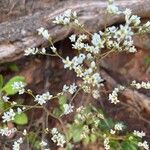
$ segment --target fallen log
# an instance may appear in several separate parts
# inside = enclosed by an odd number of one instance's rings
[[[63,39],[69,35],[72,31],[71,29],[67,29],[63,27],[59,26],[53,24],[52,21],[56,16],[62,13],[67,9],[71,9],[76,11],[79,15],[79,19],[87,28],[90,32],[94,32],[104,28],[106,15],[105,10],[107,3],[106,1],[92,0],[66,0],[62,1],[57,2],[59,3],[54,3],[52,7],[49,6],[49,9],[44,9],[37,12],[32,15],[28,15],[4,22],[0,23],[0,63],[12,61],[17,59],[23,57],[23,52],[25,48],[32,47],[37,47],[44,43],[43,39],[37,35],[36,30],[37,29],[42,26],[48,29],[51,35],[55,42],[59,41]],[[150,18],[150,0],[134,0],[130,1],[124,0],[119,0],[121,1],[116,1],[116,5],[118,5],[120,9],[130,8],[134,12],[132,13],[139,16],[144,19],[146,18]],[[125,18],[121,15],[114,15],[107,18],[107,26],[114,24],[123,22]]]

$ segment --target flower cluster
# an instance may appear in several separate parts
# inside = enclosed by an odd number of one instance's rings
[[[142,138],[146,135],[145,132],[141,131],[142,132],[134,130],[133,134],[137,137]],[[146,150],[149,150],[149,146],[147,141],[142,142],[144,143],[140,142],[138,142],[138,146],[141,147],[142,147]]]
[[[124,126],[123,125],[122,123],[117,123],[116,125],[115,123],[114,129],[111,129],[110,132],[111,134],[115,134],[117,130],[118,131],[122,131]]]
[[[120,90],[124,90],[125,88],[122,86],[118,87],[120,88],[115,88],[111,94],[109,94],[109,101],[111,101],[111,103],[116,104],[120,102],[118,98],[118,93]]]
[[[141,131],[142,132],[134,130],[133,134],[138,137],[142,138],[146,135],[145,132]]]
[[[139,28],[138,32],[141,33],[150,33],[150,21],[147,22],[141,26]]]
[[[20,138],[18,140],[14,142],[12,150],[20,150],[20,144],[24,143],[23,142],[23,140],[24,139]]]
[[[14,118],[16,114],[13,109],[10,108],[9,111],[3,113],[2,120],[3,118],[3,122],[8,122],[12,120],[14,120]]]
[[[66,142],[65,139],[64,135],[62,135],[62,134],[58,132],[57,128],[53,128],[51,131],[52,137],[53,138],[51,138],[53,142],[57,144],[57,146],[59,146],[63,147]]]
[[[106,137],[104,141],[104,146],[105,150],[109,150],[110,148],[109,142],[110,142],[108,137]]]
[[[38,29],[37,30],[39,35],[42,35],[45,39],[49,40],[50,36],[51,35],[47,32],[49,31],[47,30],[42,27]]]
[[[111,2],[111,4],[110,2],[108,6],[107,7],[107,12],[111,14],[120,14],[122,12],[118,10],[120,9],[115,5],[115,4]]]
[[[70,25],[68,24],[72,23],[76,25],[79,26],[83,27],[82,26],[79,22],[77,18],[77,13],[72,11],[73,10],[69,9],[65,11],[63,15],[61,15],[57,16],[53,22],[53,23],[63,25]]]
[[[5,128],[0,128],[0,133],[2,136],[6,135],[4,136],[9,136],[17,131],[17,130],[18,129],[14,128],[9,129],[8,127],[3,127]]]
[[[143,141],[145,142],[139,142],[138,145],[139,147],[143,147],[145,150],[149,150],[149,146],[147,141]]]
[[[72,111],[73,113],[73,108],[75,107],[70,104],[65,104],[63,105],[64,111],[65,116],[66,115],[71,113]]]
[[[38,53],[39,49],[38,51],[38,48],[28,48],[23,52],[25,52],[24,55],[26,56],[30,55],[34,55]]]
[[[75,83],[71,84],[70,86],[64,85],[63,88],[63,92],[69,92],[70,94],[74,94],[76,92],[77,88],[77,85],[76,87]]]
[[[9,97],[4,95],[2,98],[2,99],[4,102],[8,102],[8,101],[10,98]]]
[[[132,81],[131,86],[135,87],[137,89],[141,89],[142,88],[146,89],[150,89],[150,82],[149,81],[147,82],[142,81],[141,83],[137,83],[134,79],[134,81]]]
[[[24,82],[20,81],[19,82],[15,82],[12,84],[12,88],[15,90],[19,91],[19,94],[23,94],[25,91],[24,87],[26,86]]]
[[[39,53],[40,54],[46,54],[46,50],[47,49],[43,48],[40,50],[37,48],[28,48],[25,50],[25,54],[24,55],[26,56],[31,55],[35,55]]]
[[[44,93],[41,95],[36,95],[34,102],[35,101],[41,105],[42,105],[52,98],[53,96],[49,94],[51,93],[48,92]]]

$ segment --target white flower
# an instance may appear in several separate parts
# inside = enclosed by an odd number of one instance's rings
[[[53,142],[57,144],[57,146],[59,146],[63,147],[66,142],[65,139],[64,135],[62,135],[62,134],[58,132],[57,128],[53,128],[51,132],[52,136],[52,138],[51,138]]]
[[[79,26],[82,26],[77,19],[77,13],[72,11],[73,10],[69,9],[65,11],[64,14],[57,16],[53,22],[53,23],[57,24],[68,25],[71,23],[73,23]]]
[[[66,92],[67,92],[69,88],[69,86],[65,85],[63,86],[63,90],[61,91]]]
[[[142,138],[146,135],[145,132],[141,131],[142,132],[134,130],[133,134],[136,136],[140,137],[141,138]]]
[[[23,140],[24,139],[20,138],[18,140],[13,143],[13,148],[11,149],[16,150],[20,150],[20,144],[24,143],[23,142]]]
[[[145,150],[149,150],[149,146],[147,141],[142,142],[144,143],[140,142],[138,144],[139,147],[143,147]]]
[[[44,147],[48,145],[47,144],[46,142],[42,140],[40,144],[42,146],[40,147]]]
[[[38,48],[27,48],[24,52],[26,53],[23,55],[27,56],[30,55],[34,55],[38,53],[39,49],[38,51]]]
[[[12,101],[11,105],[13,106],[17,104],[17,103],[18,102]]]
[[[51,47],[50,47],[55,54],[57,50],[54,46],[53,46]]]
[[[12,88],[15,90],[18,90],[19,92],[19,94],[23,94],[25,91],[24,86],[25,88],[25,83],[24,83],[21,81],[17,82],[15,82],[12,84]]]
[[[98,90],[93,90],[92,93],[93,98],[98,99],[100,96],[100,94]]]
[[[7,127],[3,127],[5,128],[0,128],[0,133],[2,136],[6,135],[4,136],[9,136],[17,131],[17,129],[15,128],[10,129]]]
[[[72,85],[71,84],[68,90],[68,91],[70,94],[74,94],[76,92],[77,88],[77,86],[75,84],[74,82]]]
[[[149,81],[147,82],[142,81],[142,83],[138,83],[134,80],[133,82],[132,80],[131,86],[135,87],[137,89],[141,89],[142,88],[146,89],[150,89],[150,82]]]
[[[27,135],[27,130],[25,129],[24,128],[23,133],[24,136]]]
[[[76,38],[76,35],[74,34],[69,37],[69,38],[71,42],[75,42]]]
[[[118,98],[118,92],[124,90],[126,88],[122,86],[117,87],[119,88],[114,88],[113,92],[110,94],[109,95],[109,100],[112,102],[110,103],[116,104],[120,102]]]
[[[2,98],[4,102],[8,102],[9,99],[11,99],[7,96],[3,96]]]
[[[122,12],[120,12],[118,7],[113,4],[109,4],[107,8],[108,13],[113,14],[120,14]]]
[[[36,95],[36,96],[34,101],[38,102],[41,106],[42,105],[52,98],[53,96],[49,94],[51,93],[47,92],[45,93],[44,93],[41,95]]]
[[[4,122],[8,122],[12,120],[14,120],[14,116],[16,115],[13,109],[9,109],[9,111],[5,112],[4,113],[2,117],[3,121]]]
[[[41,52],[42,54],[46,54],[46,49],[44,48],[42,48]]]
[[[110,148],[109,142],[109,138],[107,138],[109,137],[105,138],[104,142],[104,146],[105,150],[109,150]]]
[[[41,35],[46,39],[48,40],[50,38],[50,34],[48,32],[48,30],[47,30],[42,27],[38,29],[37,30],[39,35]]]
[[[94,46],[99,48],[103,48],[104,46],[102,40],[100,36],[100,34],[96,33],[94,33],[92,37],[92,41],[91,41]]]
[[[63,105],[64,111],[65,116],[66,115],[71,113],[72,111],[73,113],[73,108],[75,107],[70,104],[65,104]]]
[[[115,134],[117,132],[115,130],[111,129],[110,132],[111,134]]]
[[[119,123],[115,124],[115,125],[114,129],[120,131],[122,131],[124,126],[123,125],[122,123]]]
[[[72,70],[73,66],[73,64],[71,60],[70,62],[68,55],[65,60],[64,58],[62,61],[65,65],[64,64],[64,68],[69,68],[69,70]]]
[[[23,112],[21,108],[17,108],[17,113],[20,114]]]

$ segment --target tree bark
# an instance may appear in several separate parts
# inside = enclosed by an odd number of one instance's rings
[[[52,21],[56,16],[62,13],[67,9],[71,9],[77,12],[79,16],[79,20],[84,24],[90,32],[94,32],[103,29],[106,22],[106,13],[105,9],[107,5],[107,1],[91,0],[66,0],[60,1],[56,3],[55,1],[51,7],[50,3],[45,10],[45,8],[41,9],[33,14],[32,15],[28,14],[25,16],[20,17],[0,23],[0,63],[12,61],[17,59],[23,57],[23,52],[26,48],[31,47],[37,47],[44,43],[44,41],[41,37],[37,35],[36,29],[42,26],[48,29],[51,36],[54,40],[56,42],[63,39],[69,35],[72,31],[71,29],[67,29],[63,27],[53,24]],[[121,1],[116,1],[116,5],[118,5],[120,9],[130,8],[134,14],[139,16],[143,19],[150,18],[150,0],[134,0],[130,1],[126,0],[119,0]],[[118,23],[124,22],[124,15],[113,15],[108,17],[107,22],[107,26]]]

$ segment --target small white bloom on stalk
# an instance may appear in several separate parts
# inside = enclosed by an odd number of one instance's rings
[[[71,42],[75,42],[76,38],[76,35],[74,34],[69,37],[69,38]]]
[[[15,82],[12,84],[12,88],[15,90],[18,90],[19,92],[19,94],[23,94],[25,91],[24,87],[26,86],[25,83],[24,83],[21,81],[17,82]]]
[[[16,150],[20,150],[20,144],[24,143],[23,142],[23,140],[24,139],[20,138],[18,140],[13,143],[13,148],[11,149]]]
[[[8,101],[10,98],[9,97],[4,95],[2,98],[4,102],[8,102]]]
[[[47,146],[47,142],[46,142],[42,140],[40,144],[41,147],[43,147]]]
[[[52,136],[51,140],[55,143],[57,144],[57,146],[63,147],[66,142],[65,140],[65,136],[62,134],[58,132],[57,128],[53,128],[51,131]]]
[[[74,106],[73,106],[70,104],[65,104],[63,105],[64,111],[65,116],[66,115],[72,113],[73,111]]]
[[[16,114],[13,109],[9,109],[9,111],[5,112],[4,113],[2,117],[3,121],[4,122],[8,122],[14,120],[14,118]]]
[[[122,131],[124,126],[123,125],[122,123],[119,123],[115,124],[115,125],[114,129],[118,131]]]
[[[63,92],[69,92],[70,94],[74,94],[76,92],[77,88],[77,85],[76,87],[75,83],[71,84],[70,86],[64,85],[63,88]]]
[[[27,134],[27,130],[25,128],[23,131],[23,135],[26,136]]]
[[[142,88],[146,89],[150,89],[150,82],[149,81],[147,82],[142,81],[141,83],[137,83],[134,79],[134,81],[132,81],[131,86],[135,87],[137,89],[141,89]]]
[[[100,96],[100,94],[98,90],[93,90],[92,93],[93,98],[98,99]]]
[[[64,68],[66,68],[64,69],[69,68],[69,70],[72,70],[73,68],[73,64],[71,60],[70,62],[68,55],[65,60],[64,58],[62,61],[64,64]]]
[[[104,48],[104,44],[103,46],[104,43],[101,38],[100,34],[96,33],[94,33],[92,37],[92,41],[91,41],[94,46],[100,48]]]
[[[56,53],[57,50],[56,47],[52,46],[53,47],[49,47],[51,48],[53,53]]]
[[[146,135],[145,132],[141,131],[142,132],[134,130],[133,134],[138,137],[142,138]]]
[[[34,101],[38,102],[41,106],[42,105],[52,98],[53,96],[49,94],[51,93],[47,92],[45,93],[44,93],[41,95],[36,95],[36,96]]]
[[[34,55],[38,53],[39,52],[38,48],[28,48],[23,52],[25,52],[24,55],[26,56],[30,55]]]
[[[7,127],[2,128],[0,129],[0,133],[2,136],[6,135],[4,136],[9,136],[17,131],[17,129],[15,128],[10,129]]]
[[[138,146],[141,147],[142,147],[146,150],[149,150],[149,146],[147,141],[142,142],[144,143],[140,142],[138,142]]]
[[[17,113],[20,114],[23,112],[21,108],[17,108]]]
[[[42,35],[45,39],[49,40],[50,36],[51,35],[47,32],[49,31],[47,30],[42,27],[38,29],[37,30],[39,35]]]
[[[106,138],[105,138],[104,142],[104,146],[105,150],[109,150],[110,148],[109,142],[110,142],[108,137]]]
[[[122,12],[118,10],[120,9],[119,8],[113,4],[109,4],[107,7],[107,9],[108,13],[113,14],[120,14]]]
[[[72,23],[78,26],[82,27],[84,25],[81,25],[77,19],[77,14],[74,10],[74,12],[70,9],[69,9],[65,11],[64,14],[57,16],[53,22],[53,23],[63,25],[70,25],[68,24]]]

